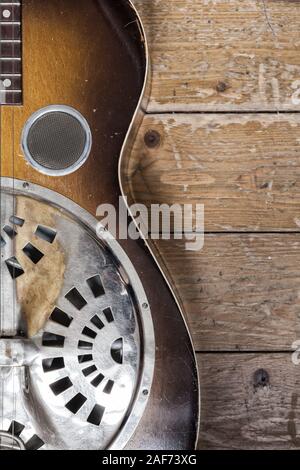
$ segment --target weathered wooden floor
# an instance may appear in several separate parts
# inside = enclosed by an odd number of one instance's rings
[[[201,376],[202,414],[199,447],[205,449],[300,449],[300,366],[292,362],[293,343],[300,339],[300,18],[300,0],[135,0],[148,32],[153,66],[153,85],[149,108],[135,146],[131,184],[132,195],[136,201],[147,203],[205,203],[205,249],[197,253],[184,251],[184,241],[161,241],[157,244],[180,295],[192,330]],[[148,131],[157,131],[157,145],[147,146],[144,137]]]

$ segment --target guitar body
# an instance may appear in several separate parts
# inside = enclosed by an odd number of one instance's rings
[[[3,11],[10,8],[0,3],[2,17],[8,23],[20,23],[22,34],[1,30],[8,43],[1,44],[0,69],[2,81],[0,115],[1,173],[1,307],[0,374],[2,406],[7,410],[0,433],[0,447],[61,449],[70,448],[194,449],[197,438],[199,410],[197,367],[190,337],[184,320],[170,287],[144,241],[124,240],[112,241],[105,233],[102,239],[96,236],[96,211],[99,204],[110,204],[118,208],[121,191],[119,180],[123,181],[126,190],[126,175],[132,143],[139,124],[147,91],[148,59],[146,42],[142,26],[135,10],[129,0],[24,0],[21,7],[15,7],[13,18]],[[53,113],[54,119],[70,110],[69,119],[80,116],[82,126],[88,123],[89,129],[83,137],[86,155],[73,171],[68,172],[68,161],[61,163],[61,173],[48,162],[44,143],[48,138],[47,113]],[[90,324],[98,310],[102,310],[104,328]],[[76,437],[65,438],[66,428],[78,428]],[[122,395],[128,398],[118,417],[113,411],[121,409]],[[97,293],[96,274],[105,294]],[[37,166],[25,153],[35,152]],[[67,376],[71,386],[58,389]],[[15,365],[17,354],[23,355],[23,363]],[[79,290],[86,303],[78,306]],[[77,300],[68,296],[76,288]],[[108,342],[110,355],[101,347]],[[11,379],[3,378],[4,366]],[[12,395],[17,388],[20,393],[17,400]],[[126,330],[126,311],[131,331]],[[70,147],[66,144],[65,155],[74,150]],[[38,159],[45,149],[46,160]],[[64,142],[67,131],[57,140]],[[126,396],[129,377],[132,383]],[[8,347],[13,352],[7,357]]]

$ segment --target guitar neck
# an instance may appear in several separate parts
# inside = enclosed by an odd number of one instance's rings
[[[22,25],[21,2],[5,2],[0,0],[0,105],[22,105]]]

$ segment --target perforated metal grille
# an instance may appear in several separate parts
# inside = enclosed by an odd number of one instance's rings
[[[50,191],[30,185],[23,194],[23,182],[6,180],[15,190],[1,188],[0,235],[1,266],[0,339],[0,388],[3,392],[3,409],[0,424],[0,449],[8,445],[18,446],[20,438],[26,449],[91,449],[122,448],[130,437],[143,412],[151,384],[154,361],[153,327],[149,315],[148,302],[133,267],[113,241],[97,238],[94,231],[98,222],[90,223],[90,216],[70,202]],[[27,318],[28,336],[25,332],[24,318]],[[22,189],[22,193],[14,194],[18,187]],[[38,323],[43,313],[43,323]],[[15,424],[12,431],[12,419]]]
[[[71,167],[81,160],[84,153],[87,140],[87,133],[81,122],[74,116],[64,112],[48,112],[37,119],[29,129],[27,137],[27,145],[30,156],[36,163],[46,169],[60,171]]]

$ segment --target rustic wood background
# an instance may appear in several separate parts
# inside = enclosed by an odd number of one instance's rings
[[[136,201],[147,203],[205,203],[206,233],[204,250],[197,253],[184,251],[184,241],[158,242],[158,247],[182,299],[192,331],[200,369],[202,407],[199,449],[300,449],[300,367],[292,363],[293,342],[300,340],[300,13],[300,0],[135,0],[149,36],[153,71],[151,100],[135,148],[131,181],[132,194]]]

